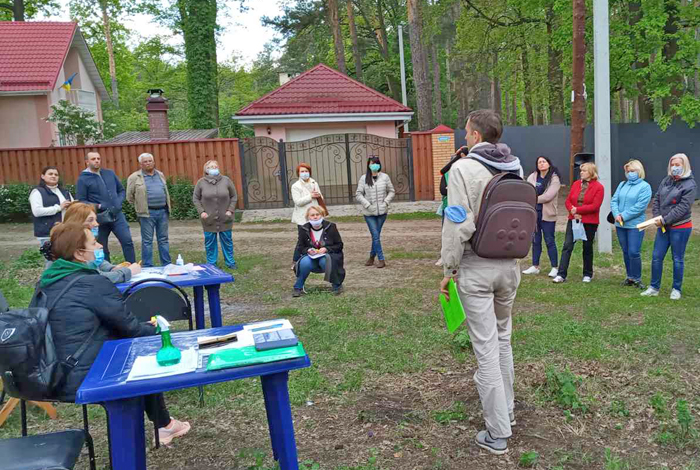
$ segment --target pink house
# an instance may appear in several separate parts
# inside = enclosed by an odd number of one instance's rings
[[[413,113],[410,108],[323,64],[322,63],[281,85],[279,88],[255,101],[238,112],[233,118],[242,124],[254,128],[256,136],[265,136],[277,140],[283,139],[288,142],[301,141],[328,134],[355,133],[365,133],[390,138],[398,138],[398,128],[411,119]]]
[[[44,147],[62,144],[55,125],[44,121],[50,115],[50,107],[62,100],[67,100],[94,113],[98,120],[102,120],[101,101],[109,97],[86,42],[75,22],[0,22],[0,148]],[[75,73],[69,92],[60,86]]]

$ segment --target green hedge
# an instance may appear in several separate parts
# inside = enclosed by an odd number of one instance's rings
[[[24,183],[14,183],[0,186],[0,222],[31,222],[31,210],[29,202],[29,193],[36,186]],[[198,213],[192,202],[192,196],[195,185],[188,180],[180,179],[169,179],[167,183],[171,199],[172,211],[170,215],[171,219],[179,220],[198,219]],[[137,221],[133,206],[125,201],[123,205],[123,211],[128,221]],[[66,184],[66,188],[75,195],[75,186]],[[126,179],[121,182],[126,188]]]

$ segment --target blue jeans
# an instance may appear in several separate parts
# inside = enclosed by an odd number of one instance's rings
[[[558,253],[555,238],[555,232],[556,222],[542,221],[542,212],[538,210],[538,218],[536,231],[533,235],[533,266],[540,266],[540,258],[542,251],[542,235],[544,238],[551,266],[555,269],[558,265]]]
[[[640,253],[644,236],[644,232],[635,228],[631,229],[616,227],[617,237],[623,253],[627,279],[635,281],[641,281],[642,271],[642,263]]]
[[[384,260],[384,255],[382,249],[380,237],[382,228],[388,214],[377,216],[364,216],[366,222],[372,237],[372,244],[370,253],[370,257],[376,257],[380,260]]]
[[[317,273],[325,273],[326,267],[326,260],[325,256],[320,258],[312,259],[307,256],[303,256],[299,262],[297,273],[297,279],[294,285],[294,289],[303,289],[307,278],[312,272]],[[333,285],[333,289],[337,289],[340,285]]]
[[[103,246],[106,261],[110,262],[110,253],[108,247],[108,242],[109,236],[112,232],[116,236],[122,248],[124,257],[127,262],[135,263],[136,259],[134,247],[129,226],[123,213],[120,210],[115,217],[115,222],[100,225],[98,231],[97,242]]]
[[[164,266],[171,263],[171,258],[169,252],[169,242],[168,237],[169,217],[167,208],[161,209],[149,209],[149,217],[139,217],[139,221],[141,229],[142,247],[142,259],[144,267],[153,267],[153,242],[154,230],[156,232],[160,263]]]
[[[235,269],[237,266],[234,257],[234,251],[232,237],[232,230],[224,231],[218,233],[226,266],[231,269]],[[204,232],[205,240],[205,246],[207,261],[210,264],[216,264],[218,259],[217,232]]]
[[[664,234],[660,228],[657,231],[652,258],[652,268],[651,287],[657,290],[660,290],[663,270],[663,261],[670,246],[673,259],[673,289],[680,291],[682,286],[684,267],[684,260],[685,250],[692,231],[691,227],[684,229],[669,229]]]

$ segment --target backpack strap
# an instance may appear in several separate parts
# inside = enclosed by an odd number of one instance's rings
[[[78,358],[83,354],[90,344],[94,336],[97,332],[100,326],[98,320],[98,324],[93,329],[86,339],[81,345],[77,351],[66,358],[62,363],[64,365],[71,369],[78,365]],[[81,275],[75,277],[64,287],[47,308],[49,315],[57,303],[69,289],[81,279],[88,275]]]

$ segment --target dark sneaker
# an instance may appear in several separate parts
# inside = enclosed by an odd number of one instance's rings
[[[633,285],[637,288],[641,290],[645,290],[646,288],[646,286],[640,281],[634,281]]]
[[[343,292],[343,288],[344,287],[340,286],[336,288],[333,288],[332,290],[332,294],[338,296],[336,295],[340,295]]]
[[[635,281],[631,279],[627,278],[622,284],[624,286],[633,286],[635,285]]]
[[[293,297],[301,297],[304,293],[303,289],[298,289],[294,288],[293,291]]]
[[[485,430],[478,432],[475,440],[477,445],[482,448],[496,455],[502,455],[508,452],[507,443],[507,439],[500,438],[496,439],[492,438],[489,432]]]

